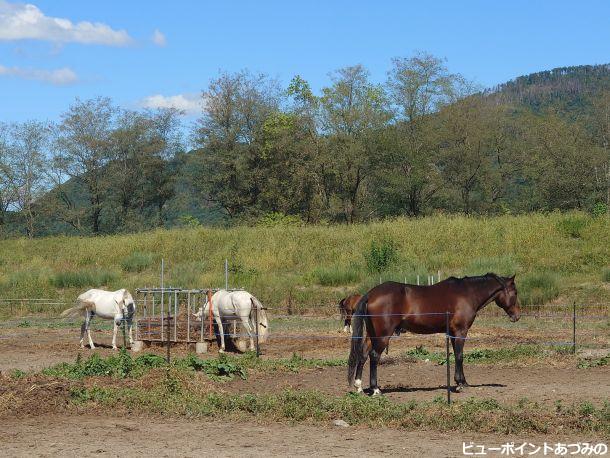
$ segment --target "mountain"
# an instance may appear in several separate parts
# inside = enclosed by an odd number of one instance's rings
[[[554,110],[568,114],[572,118],[589,113],[592,101],[600,94],[605,91],[610,91],[610,63],[601,65],[590,65],[562,67],[521,76],[485,91],[485,95],[495,99],[499,102],[517,105],[523,105],[538,113],[550,110]]]

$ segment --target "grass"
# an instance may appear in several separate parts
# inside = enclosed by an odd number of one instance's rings
[[[602,270],[602,281],[608,283],[610,283],[610,267],[607,267]]]
[[[443,278],[450,275],[483,274],[490,270],[506,275],[516,273],[519,292],[537,291],[533,277],[555,276],[556,281],[539,298],[543,301],[556,294],[568,301],[578,298],[583,284],[602,286],[600,275],[610,257],[610,234],[607,218],[592,218],[583,213],[567,214],[554,213],[488,217],[436,216],[415,219],[401,218],[366,224],[319,226],[234,227],[227,229],[202,227],[152,231],[138,234],[91,237],[52,237],[36,239],[10,239],[0,241],[0,298],[39,298],[60,299],[69,304],[86,288],[104,286],[109,289],[129,288],[132,292],[138,287],[159,285],[159,259],[166,259],[165,281],[167,285],[181,286],[216,287],[224,285],[223,259],[229,259],[229,284],[251,290],[268,307],[285,307],[291,297],[294,312],[298,313],[318,307],[332,308],[347,293],[363,290],[377,282],[379,278],[414,281],[416,272],[425,283],[427,274],[435,274],[440,268]],[[583,299],[590,303],[605,302],[605,288],[589,289]],[[586,222],[578,226],[578,237],[563,228],[567,217]],[[0,318],[15,316],[18,312],[0,304]],[[387,270],[372,274],[367,267],[367,255],[372,261],[371,267]],[[57,313],[56,308],[37,307],[37,313]]]
[[[348,363],[345,359],[312,359],[304,358],[295,354],[290,358],[268,359],[259,359],[251,352],[239,357],[224,354],[214,358],[201,359],[191,353],[188,357],[172,359],[171,367],[181,371],[193,371],[202,372],[215,381],[227,381],[237,377],[246,379],[248,375],[248,370],[279,371],[286,371],[297,372],[304,368],[312,368],[344,366]],[[151,368],[168,367],[165,358],[155,354],[144,354],[134,358],[126,351],[122,350],[118,354],[104,358],[95,353],[83,361],[79,355],[74,363],[61,363],[43,370],[44,375],[76,380],[94,376],[107,376],[117,378],[139,378],[146,374]]]
[[[560,293],[558,275],[550,272],[540,272],[527,274],[522,278],[519,284],[519,293],[522,305],[542,305],[558,297]]]
[[[359,269],[353,266],[343,267],[336,266],[334,267],[325,267],[321,266],[314,269],[311,274],[312,279],[316,284],[324,286],[335,286],[356,284],[360,281],[361,273]]]
[[[50,279],[50,284],[56,288],[71,288],[98,287],[108,285],[117,280],[118,276],[115,272],[105,270],[89,269],[82,269],[84,270],[72,271],[64,271],[55,273]]]
[[[145,253],[136,251],[121,261],[121,267],[124,272],[141,272],[147,269],[153,265],[154,259],[154,255],[151,253]]]
[[[543,357],[548,356],[549,352],[536,345],[515,345],[517,346],[494,349],[478,349],[464,352],[464,363],[494,363],[506,361],[512,361],[526,358]],[[432,352],[421,346],[419,346],[414,349],[408,351],[404,353],[405,356],[422,360],[428,360],[442,365],[446,363],[446,355],[442,352]],[[555,349],[554,354],[565,352],[560,349]],[[450,362],[454,361],[453,351],[450,355]]]
[[[589,402],[560,407],[544,405],[524,400],[514,404],[504,404],[492,399],[471,399],[455,402],[449,406],[440,398],[430,402],[393,403],[385,397],[370,397],[350,393],[343,396],[329,396],[316,391],[285,391],[275,394],[248,394],[198,393],[188,389],[172,379],[149,390],[94,387],[73,387],[70,393],[72,404],[78,406],[91,404],[114,411],[121,408],[153,414],[230,419],[258,419],[265,422],[278,421],[325,423],[340,417],[351,425],[362,425],[408,429],[429,429],[442,431],[491,432],[506,434],[568,432],[566,431],[610,433],[610,402],[597,406]]]

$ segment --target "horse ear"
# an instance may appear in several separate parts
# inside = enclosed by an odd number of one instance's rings
[[[514,274],[508,278],[509,281],[514,282],[516,275],[517,274]]]

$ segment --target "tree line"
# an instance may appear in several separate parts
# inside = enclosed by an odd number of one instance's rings
[[[460,75],[450,73],[442,59],[420,52],[414,56],[393,59],[384,84],[373,83],[366,68],[358,64],[332,72],[329,84],[316,94],[302,77],[296,75],[285,88],[269,76],[246,71],[219,74],[202,93],[203,110],[196,124],[187,129],[178,110],[123,110],[106,98],[74,101],[57,123],[33,121],[0,125],[0,230],[3,234],[98,233],[132,232],[153,227],[211,221],[228,224],[283,220],[307,222],[349,223],[402,215],[417,217],[441,211],[477,214],[579,209],[606,211],[610,202],[610,71],[604,80],[598,73],[594,90],[588,85],[579,100],[588,107],[577,112],[567,104],[522,104],[525,83],[519,80],[519,98],[482,91]]]

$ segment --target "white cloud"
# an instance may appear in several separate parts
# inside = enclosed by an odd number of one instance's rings
[[[151,38],[152,42],[156,45],[162,47],[166,46],[167,42],[165,35],[157,29],[156,28]]]
[[[140,101],[140,105],[145,108],[150,108],[154,109],[161,108],[172,108],[180,110],[190,115],[200,113],[202,109],[202,100],[201,95],[195,94],[182,94],[171,96],[166,96],[159,94],[146,97]]]
[[[8,3],[4,0],[0,0],[0,40],[13,41],[11,40],[33,39],[64,43],[73,42],[87,44],[98,44],[112,46],[124,46],[130,44],[133,40],[125,30],[115,30],[106,24],[83,21],[74,23],[68,19],[45,16],[39,8],[31,4]]]
[[[31,69],[16,67],[7,67],[0,65],[0,76],[10,76],[32,80],[36,80],[56,85],[69,85],[78,82],[78,75],[71,69],[66,67],[53,70]]]

